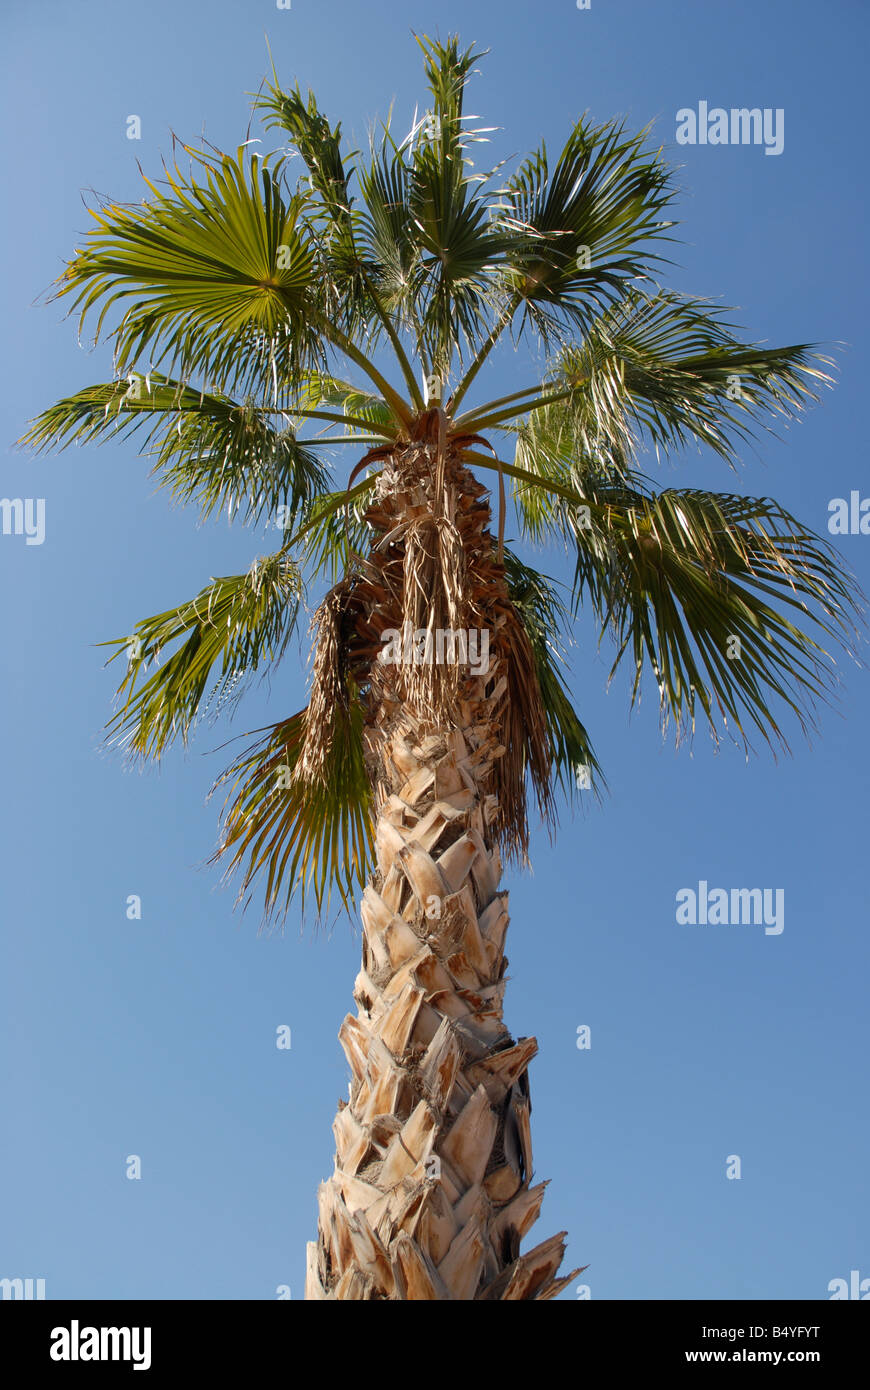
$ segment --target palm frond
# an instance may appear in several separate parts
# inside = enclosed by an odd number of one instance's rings
[[[863,618],[863,593],[834,548],[770,499],[685,489],[651,490],[636,472],[625,481],[589,474],[575,485],[550,470],[548,460],[530,454],[526,469],[468,451],[462,456],[482,467],[512,476],[529,535],[560,536],[575,557],[574,609],[587,600],[617,647],[611,678],[630,648],[634,674],[631,703],[639,699],[644,671],[649,666],[658,684],[663,726],[673,717],[678,738],[694,729],[696,706],[700,705],[717,740],[721,723],[749,749],[753,728],[771,746],[790,748],[775,707],[782,700],[807,734],[815,727],[816,704],[830,699],[836,686],[831,655],[822,644],[826,639],[850,655]]]
[[[332,128],[327,117],[319,110],[314,92],[309,90],[305,101],[298,85],[287,93],[273,80],[254,101],[254,110],[263,114],[266,128],[283,130],[290,135],[290,143],[302,158],[325,213],[340,227],[346,227],[352,202],[349,186],[354,170],[354,154],[350,155],[350,168],[346,167],[341,144],[341,123]]]
[[[339,410],[350,422],[346,427],[350,433],[355,431],[361,434],[366,431],[378,434],[388,443],[395,434],[393,415],[388,404],[379,396],[325,372],[311,372],[306,374],[300,383],[298,398],[300,407],[324,407]]]
[[[645,445],[666,456],[693,443],[710,447],[734,467],[738,443],[754,436],[759,426],[774,418],[793,419],[816,394],[812,384],[831,381],[819,364],[831,364],[806,344],[774,349],[741,342],[722,314],[701,301],[663,290],[651,297],[635,287],[591,323],[583,341],[562,351],[545,384],[550,393],[566,395],[530,415],[524,427],[531,449],[543,443],[617,468]]]
[[[361,215],[361,231],[370,261],[377,266],[377,283],[385,305],[401,326],[413,326],[413,309],[412,277],[420,256],[414,232],[409,204],[410,171],[402,154],[397,150],[393,141],[385,136],[377,147],[373,137],[369,163],[360,170],[360,186],[363,203]]]
[[[117,648],[108,662],[127,656],[127,670],[117,692],[123,703],[107,727],[109,739],[134,756],[158,758],[179,734],[186,743],[211,680],[216,682],[208,699],[231,694],[238,699],[240,684],[266,662],[275,664],[283,654],[297,623],[302,591],[300,573],[296,564],[280,551],[255,563],[245,575],[214,579],[194,600],[138,623],[130,636],[102,644]],[[176,642],[181,644],[160,664],[164,649]],[[157,668],[144,679],[153,664]]]
[[[290,135],[290,146],[303,158],[313,196],[306,214],[312,225],[312,235],[318,244],[320,262],[326,273],[324,277],[325,305],[331,319],[353,337],[365,337],[371,350],[377,345],[384,322],[378,322],[380,307],[374,287],[381,279],[381,265],[364,243],[365,221],[355,208],[350,186],[356,172],[357,151],[342,152],[341,123],[332,126],[318,106],[314,93],[309,89],[305,100],[298,86],[285,92],[275,79],[255,100],[253,108],[263,114],[267,129],[281,129]]]
[[[821,643],[829,638],[839,646],[848,635],[860,594],[833,548],[769,499],[679,489],[644,494],[614,487],[597,491],[597,502],[606,508],[605,524],[578,525],[571,508],[559,506],[576,547],[575,601],[588,598],[618,647],[610,677],[626,656],[633,670],[632,703],[640,697],[643,672],[648,665],[657,683],[664,727],[673,717],[678,737],[694,728],[699,705],[716,739],[721,724],[749,750],[755,732],[770,746],[789,747],[778,705],[785,705],[806,735],[815,725],[815,706],[829,699],[836,685],[832,658]]]
[[[325,577],[334,586],[351,566],[354,555],[364,554],[373,534],[365,519],[365,513],[370,503],[370,492],[376,480],[374,474],[355,486],[351,495],[344,491],[321,494],[306,513],[303,533],[295,552],[303,565],[315,575]],[[288,547],[294,547],[294,537],[288,541]]]
[[[481,140],[481,131],[465,130],[464,97],[474,63],[486,55],[487,50],[476,50],[473,44],[461,52],[459,37],[454,33],[444,41],[417,35],[416,40],[424,56],[424,75],[432,97],[432,106],[418,133],[425,142],[438,150],[442,162],[461,162],[466,158],[470,144]]]
[[[285,916],[292,900],[298,899],[302,911],[313,896],[318,917],[328,909],[332,891],[336,891],[348,913],[352,913],[354,895],[363,888],[374,866],[374,833],[370,786],[364,763],[361,706],[353,699],[347,708],[336,707],[327,743],[325,778],[307,782],[297,775],[305,741],[307,710],[275,725],[222,774],[215,787],[229,785],[220,847],[213,859],[229,858],[225,878],[242,872],[239,900],[249,900],[254,882],[262,880],[265,916]]]
[[[443,164],[437,147],[427,144],[416,149],[408,204],[418,240],[419,256],[415,264],[412,285],[415,299],[421,306],[422,337],[435,373],[447,379],[454,350],[461,356],[464,344],[474,348],[488,330],[494,297],[493,272],[510,241],[492,222],[487,201],[475,191],[477,186],[459,161]]]
[[[415,340],[415,350],[435,376],[446,382],[454,353],[462,354],[464,345],[475,344],[488,329],[491,310],[498,297],[495,269],[513,240],[493,221],[487,185],[492,173],[473,170],[469,148],[486,140],[488,131],[469,124],[463,110],[464,91],[474,60],[480,56],[472,47],[462,53],[454,36],[444,43],[420,37],[433,104],[401,142],[396,140],[388,124],[377,141],[373,138],[369,165],[360,175],[364,207],[361,225],[370,260],[378,266],[378,281],[386,305]]]
[[[111,205],[90,211],[96,223],[60,278],[55,298],[71,297],[81,325],[99,304],[95,335],[99,336],[110,309],[123,311],[111,334],[118,373],[127,374],[147,351],[151,367],[168,361],[170,371],[183,378],[200,375],[211,390],[232,390],[274,379],[275,389],[302,368],[316,365],[323,346],[318,328],[316,255],[303,219],[304,197],[285,199],[270,167],[256,155],[212,157],[187,149],[202,174],[186,176],[177,166],[167,174],[168,193],[145,180],[152,196],[136,206]]]
[[[224,508],[231,517],[241,511],[246,521],[283,514],[285,526],[293,526],[301,513],[330,485],[330,475],[311,447],[299,443],[292,416],[258,408],[252,401],[240,402],[222,394],[201,392],[154,372],[148,376],[88,387],[54,404],[35,419],[21,443],[39,452],[126,436],[144,427],[146,437],[140,452],[156,457],[152,473],[183,503],[195,503],[205,518]]]
[[[421,307],[420,316],[426,348],[435,373],[448,377],[453,351],[462,352],[463,341],[474,346],[488,327],[489,312],[495,299],[492,272],[512,241],[493,220],[486,186],[492,173],[476,171],[470,156],[472,145],[486,143],[490,130],[470,124],[464,112],[464,96],[474,61],[485,55],[471,47],[461,52],[457,35],[442,42],[418,36],[433,104],[407,142],[410,171],[407,187],[407,204],[416,247],[414,294]]]
[[[587,732],[572,704],[563,674],[567,667],[567,643],[571,625],[571,612],[557,592],[555,582],[522,561],[509,547],[505,547],[504,556],[506,579],[511,600],[521,619],[534,654],[537,678],[546,720],[552,775],[570,801],[578,791],[589,789],[599,798],[606,784],[603,773]]]
[[[648,243],[661,240],[674,224],[660,215],[674,195],[671,175],[659,155],[645,150],[646,131],[630,136],[617,121],[596,127],[582,117],[575,125],[553,166],[543,143],[507,182],[502,198],[501,224],[514,235],[516,248],[506,265],[511,287],[524,312],[524,318],[546,341],[586,327],[593,313],[613,299],[621,296],[629,280],[648,275],[651,265],[662,259]]]

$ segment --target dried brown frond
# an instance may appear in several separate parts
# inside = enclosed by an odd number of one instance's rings
[[[301,751],[293,771],[293,781],[315,785],[324,785],[330,758],[332,735],[337,714],[347,709],[348,620],[354,581],[353,576],[346,576],[329,591],[313,615],[309,630],[313,635],[313,671],[308,706],[304,721],[304,737]]]

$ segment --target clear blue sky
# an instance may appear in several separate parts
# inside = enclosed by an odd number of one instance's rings
[[[188,754],[172,752],[159,772],[129,773],[99,746],[115,682],[95,644],[193,596],[212,575],[239,573],[270,539],[169,508],[130,442],[34,460],[11,447],[29,417],[64,393],[111,376],[107,352],[86,353],[56,307],[33,307],[87,227],[83,189],[133,200],[170,150],[170,131],[232,149],[245,138],[251,94],[267,70],[266,33],[284,83],[299,79],[357,143],[393,102],[401,125],[422,97],[419,56],[410,30],[452,32],[490,48],[468,106],[500,129],[493,148],[504,155],[560,140],[578,113],[648,122],[682,168],[681,237],[672,284],[735,306],[748,334],[771,342],[842,341],[838,384],[801,424],[749,453],[738,480],[709,457],[686,456],[665,479],[770,494],[824,533],[830,498],[870,492],[865,426],[867,381],[866,8],[859,0],[734,0],[726,6],[686,0],[521,3],[316,0],[128,4],[6,1],[2,17],[4,166],[2,496],[46,498],[45,543],[0,536],[3,773],[2,894],[3,1145],[0,1277],[45,1277],[47,1297],[273,1298],[281,1283],[302,1297],[305,1241],[315,1233],[317,1183],[332,1169],[332,1118],[348,1077],[336,1036],[358,969],[359,937],[343,919],[331,931],[258,935],[256,913],[241,916],[209,867],[219,805],[205,802],[225,739],[295,711],[304,701],[304,657],[295,654],[242,707],[232,728],[205,729]],[[531,1074],[536,1174],[551,1179],[537,1238],[565,1228],[594,1298],[826,1298],[829,1280],[870,1271],[867,1207],[867,674],[848,665],[839,711],[823,713],[821,737],[778,764],[697,738],[693,753],[661,744],[653,701],[629,718],[624,679],[605,692],[608,663],[584,626],[573,659],[573,690],[611,784],[606,804],[562,825],[557,847],[535,834],[533,875],[513,876],[507,1025],[541,1043]],[[785,930],[677,926],[674,894],[698,883],[785,889]],[[676,111],[699,103],[785,110],[785,149],[675,145]],[[867,589],[870,536],[843,536],[836,541]],[[492,381],[494,396],[513,368],[503,353]],[[141,1155],[142,1181],[125,1178],[127,1155]],[[142,921],[124,915],[129,894],[142,896]],[[726,1180],[726,1158],[741,1156],[742,1179]],[[142,140],[126,139],[128,115],[141,116]],[[280,1024],[292,1028],[292,1050],[274,1046]],[[591,1050],[575,1047],[580,1024],[592,1028]]]

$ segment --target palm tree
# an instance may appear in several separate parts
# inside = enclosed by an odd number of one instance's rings
[[[110,646],[124,673],[109,735],[135,757],[159,757],[178,736],[185,742],[209,701],[236,701],[249,678],[284,655],[312,584],[319,584],[309,705],[263,731],[220,778],[228,796],[218,857],[240,873],[242,899],[262,884],[267,914],[285,913],[291,898],[325,912],[334,891],[348,908],[362,891],[362,965],[340,1037],[351,1071],[349,1098],[335,1117],[336,1171],[319,1189],[319,1239],[308,1247],[308,1299],[552,1299],[576,1273],[560,1275],[564,1232],[521,1254],[521,1242],[539,1215],[545,1184],[533,1185],[528,1072],[536,1039],[511,1036],[502,1019],[508,895],[499,889],[503,860],[525,863],[529,846],[527,792],[551,827],[560,799],[604,786],[597,761],[567,690],[563,653],[575,613],[585,604],[632,673],[632,702],[650,670],[659,691],[663,723],[690,734],[698,713],[714,734],[787,746],[778,711],[786,707],[805,731],[833,684],[824,640],[845,640],[858,594],[829,546],[770,499],[671,487],[657,492],[638,468],[641,449],[666,457],[690,444],[710,447],[729,464],[759,423],[797,415],[827,376],[811,345],[766,349],[740,339],[721,311],[656,283],[674,188],[664,160],[621,125],[577,121],[555,159],[543,145],[516,166],[477,173],[469,156],[486,134],[462,108],[477,52],[421,38],[429,107],[403,139],[379,127],[366,157],[347,149],[311,95],[266,83],[254,107],[288,143],[273,155],[188,148],[137,206],[101,205],[54,292],[113,343],[115,377],[60,401],[34,420],[25,440],[37,450],[122,436],[141,428],[159,480],[186,503],[283,528],[280,546],[241,576],[212,579],[195,599],[144,621]],[[561,544],[573,561],[573,583],[562,590],[507,544],[508,506],[523,537]],[[507,337],[527,352],[524,385],[493,400],[479,399],[494,348]],[[482,476],[498,487],[495,518]]]

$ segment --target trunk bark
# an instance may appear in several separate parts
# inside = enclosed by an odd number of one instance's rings
[[[362,586],[368,607],[357,629],[363,642],[422,614],[418,595],[429,585],[428,622],[465,617],[491,624],[494,656],[486,672],[408,669],[371,661],[368,745],[375,794],[377,869],[362,899],[362,967],[353,990],[358,1012],[346,1017],[339,1034],[351,1072],[349,1101],[340,1103],[335,1123],[335,1172],[320,1188],[318,1240],[308,1245],[307,1300],[534,1300],[554,1298],[578,1272],[557,1276],[564,1252],[564,1231],[522,1255],[519,1244],[538,1216],[546,1184],[533,1185],[528,1067],[538,1048],[534,1038],[513,1039],[502,1019],[508,894],[501,891],[499,764],[505,753],[505,658],[497,642],[507,588],[496,560],[482,487],[449,458],[438,471],[438,449],[423,444],[394,462],[369,517],[382,537],[369,558]]]

